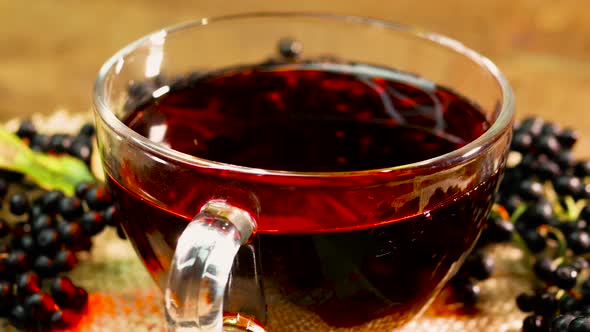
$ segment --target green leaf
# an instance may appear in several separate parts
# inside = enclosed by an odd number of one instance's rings
[[[87,165],[78,159],[67,155],[56,156],[33,151],[18,137],[3,127],[0,127],[0,168],[25,174],[40,186],[46,189],[59,189],[70,195],[74,193],[75,185],[81,182],[89,181],[93,181],[94,178]]]

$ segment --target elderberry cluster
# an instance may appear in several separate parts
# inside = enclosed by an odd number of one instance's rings
[[[104,230],[106,226],[118,227],[117,212],[110,192],[104,184],[92,183],[79,183],[75,189],[75,195],[69,196],[58,190],[44,191],[28,183],[20,183],[24,178],[8,173],[0,173],[0,197],[3,217],[0,217],[0,317],[8,318],[16,328],[30,330],[45,330],[49,327],[61,329],[70,327],[78,321],[88,301],[88,293],[82,288],[77,286],[63,273],[71,271],[78,265],[78,252],[91,250],[92,244],[91,238]],[[91,141],[94,130],[93,125],[84,125],[78,136],[56,135],[49,136],[37,133],[34,126],[28,121],[23,121],[16,134],[30,144],[31,148],[52,153],[67,153],[74,155],[76,150],[71,147],[79,142],[86,148],[91,149]],[[84,153],[75,156],[86,162],[90,161],[89,156]],[[39,146],[38,142],[46,140],[38,138],[49,137],[47,141],[53,144]],[[65,141],[72,141],[68,149]]]
[[[16,133],[19,137],[27,142],[32,150],[47,153],[52,153],[59,154],[66,153],[83,161],[89,165],[93,151],[92,140],[95,133],[95,128],[93,124],[86,124],[82,126],[77,135],[72,135],[59,133],[50,135],[39,133],[33,123],[29,120],[22,121]]]
[[[553,123],[545,122],[538,118],[528,118],[515,128],[512,149],[520,153],[521,161],[514,167],[508,168],[500,193],[500,201],[512,214],[519,237],[534,258],[533,269],[536,280],[536,291],[532,294],[521,294],[517,299],[517,305],[524,312],[531,313],[523,322],[523,331],[566,331],[571,332],[590,331],[589,265],[588,260],[590,253],[590,207],[587,203],[590,196],[590,186],[587,179],[590,174],[590,161],[573,158],[572,149],[577,140],[577,134],[571,129],[561,129]]]
[[[490,276],[494,262],[479,249],[491,243],[512,241],[521,245],[530,260],[533,273],[535,290],[533,294],[520,294],[516,300],[519,309],[529,314],[523,322],[523,332],[573,332],[590,331],[590,245],[590,183],[590,160],[576,160],[571,152],[578,138],[575,130],[559,128],[556,124],[535,117],[530,117],[515,125],[509,160],[497,197],[496,204],[476,249],[469,257],[456,280],[482,280]],[[463,281],[457,289],[465,294],[466,303],[473,303],[480,291],[476,284],[471,281],[472,288],[466,288],[467,283]]]
[[[487,224],[474,250],[469,254],[457,275],[451,280],[450,285],[455,294],[456,300],[470,306],[476,304],[481,294],[481,290],[478,281],[482,281],[491,277],[495,267],[495,262],[491,254],[486,252],[485,247],[491,244],[510,242],[513,236],[514,226],[506,217],[507,213],[498,206],[495,206],[488,219]]]

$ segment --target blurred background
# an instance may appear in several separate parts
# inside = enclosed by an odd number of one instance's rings
[[[328,0],[270,1],[266,0],[212,1],[177,0],[173,1],[106,0],[98,1],[56,0],[40,0],[26,1],[0,0],[0,121],[37,112],[50,113],[62,107],[72,112],[89,112],[93,81],[101,64],[121,47],[146,33],[177,22],[199,17],[259,10],[307,10],[366,16],[388,20],[441,33],[457,39],[492,59],[506,75],[514,88],[517,99],[517,113],[519,117],[534,114],[580,130],[583,140],[576,149],[579,156],[590,157],[590,105],[590,13],[587,0],[449,0],[445,1],[431,0]]]

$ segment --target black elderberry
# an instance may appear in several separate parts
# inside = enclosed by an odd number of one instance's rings
[[[57,252],[61,248],[61,244],[58,232],[54,229],[49,228],[43,230],[37,235],[36,242],[38,250],[43,253],[47,255],[52,255]]]
[[[590,267],[590,265],[586,259],[582,257],[574,257],[571,261],[570,265],[579,272]]]
[[[71,244],[75,242],[80,241],[81,238],[85,236],[84,232],[79,223],[73,222],[62,222],[58,224],[57,229],[58,234],[61,241],[66,244]]]
[[[61,272],[66,272],[70,271],[78,264],[78,260],[75,253],[70,250],[62,250],[56,254],[54,261],[55,270]]]
[[[70,327],[75,325],[80,319],[80,315],[72,310],[65,309],[63,310],[58,310],[54,312],[50,319],[51,326],[60,329],[66,329]]]
[[[85,199],[87,191],[95,185],[89,182],[83,182],[78,184],[75,187],[75,196],[81,199]]]
[[[57,270],[53,260],[47,256],[43,255],[39,255],[35,260],[33,267],[34,270],[40,277],[45,278],[55,276]]]
[[[43,212],[49,214],[58,213],[59,203],[65,196],[63,192],[59,190],[51,190],[43,195],[41,199],[41,207]]]
[[[585,220],[581,220],[577,221],[567,221],[559,223],[558,227],[561,231],[566,237],[572,233],[578,231],[582,231],[586,228],[586,224]]]
[[[579,136],[577,132],[570,128],[565,128],[557,134],[557,138],[560,143],[563,147],[568,148],[568,149],[573,147],[577,141]]]
[[[36,134],[31,138],[29,146],[31,150],[39,152],[45,152],[49,151],[49,141],[50,139],[48,135],[40,134]]]
[[[524,204],[522,199],[519,195],[513,194],[509,196],[506,199],[502,200],[502,204],[506,209],[509,213],[513,213],[521,204]]]
[[[76,309],[78,310],[83,308],[86,304],[88,300],[88,295],[86,291],[82,288],[75,286],[71,280],[67,277],[59,277],[55,278],[51,284],[51,293],[56,301],[61,307],[66,308]]]
[[[32,234],[26,234],[20,237],[14,237],[12,240],[13,247],[16,249],[19,249],[27,253],[32,255],[35,254],[37,249],[36,246],[35,240]]]
[[[577,309],[578,309],[579,305],[579,301],[574,297],[569,294],[565,293],[559,300],[559,305],[558,303],[559,311],[562,313],[568,313],[572,312]]]
[[[542,153],[547,155],[551,157],[557,155],[561,151],[561,147],[557,139],[552,135],[542,135],[535,140],[535,145]]]
[[[579,217],[580,219],[589,220],[590,220],[590,205],[586,205],[581,211]]]
[[[118,219],[117,221],[118,215],[118,209],[113,205],[109,207],[102,213],[105,224],[113,227],[118,225]],[[502,230],[498,230],[494,229],[494,231],[502,232]],[[498,226],[501,227],[503,226]]]
[[[74,139],[69,149],[69,154],[87,163],[89,163],[91,159],[92,153],[92,145],[91,141],[87,138],[83,137],[79,137]]]
[[[25,309],[24,308],[21,304],[14,305],[10,313],[10,323],[18,329],[23,329],[28,326],[28,321]]]
[[[84,212],[83,206],[82,205],[82,201],[77,197],[63,197],[59,202],[58,206],[58,210],[61,216],[66,220],[71,221],[81,217]]]
[[[500,193],[504,193],[501,197],[503,201],[507,201],[510,194],[518,192],[518,187],[522,179],[522,172],[521,168],[510,168],[505,172],[503,181],[500,184]]]
[[[529,315],[524,319],[522,329],[523,332],[546,332],[546,329],[545,329],[543,317],[539,315]]]
[[[112,196],[108,188],[104,185],[98,185],[89,189],[86,194],[85,199],[87,204],[90,209],[98,211],[103,210],[110,206],[113,202],[112,200]]]
[[[567,236],[567,241],[569,246],[575,254],[582,254],[590,251],[590,234],[585,231],[575,231]]]
[[[474,251],[466,258],[465,262],[462,267],[462,271],[466,272],[470,276],[478,280],[483,280],[488,279],[491,275],[494,269],[495,265],[494,261],[492,257],[480,251]]]
[[[506,242],[510,241],[515,228],[513,223],[500,217],[493,217],[489,220],[486,231],[486,235],[490,241],[497,243]]]
[[[64,134],[55,134],[50,137],[49,146],[50,151],[52,151],[56,153],[63,153],[69,151],[70,148],[72,144],[73,140],[72,136]]]
[[[299,57],[301,54],[303,47],[302,43],[298,41],[291,38],[284,38],[279,41],[278,48],[280,54],[283,58],[292,59]]]
[[[522,198],[526,200],[536,200],[540,199],[544,197],[544,193],[543,186],[540,182],[532,180],[525,180],[520,182],[518,187],[518,191]]]
[[[58,225],[57,229],[59,236],[60,241],[68,248],[76,252],[81,251],[89,251],[92,245],[91,241],[89,237],[85,232],[80,223],[76,222],[63,222]]]
[[[561,130],[560,126],[555,123],[551,122],[544,122],[541,128],[541,131],[540,136],[548,135],[555,136],[559,133],[561,132]]]
[[[537,158],[537,156],[530,154],[526,154],[522,159],[521,163],[519,164],[517,169],[519,169],[522,171],[522,175],[516,180],[521,180],[524,178],[524,174],[530,175],[536,173],[540,163],[539,162]]]
[[[544,181],[547,180],[551,180],[558,176],[562,172],[558,164],[551,160],[544,160],[541,162],[539,162],[535,170],[535,174],[536,174],[538,178]]]
[[[533,271],[539,279],[549,283],[553,282],[553,280],[556,269],[551,259],[547,257],[538,257],[533,265]]]
[[[95,127],[93,123],[85,123],[80,129],[78,135],[80,136],[89,137],[89,138],[95,135],[95,131],[96,131]]]
[[[31,231],[36,234],[40,232],[45,229],[52,228],[55,226],[55,220],[51,217],[48,215],[42,214],[33,219],[31,223]]]
[[[563,172],[569,172],[575,165],[575,158],[572,152],[573,151],[566,150],[562,150],[556,155],[554,159],[555,161],[560,167]]]
[[[531,312],[534,310],[535,300],[535,296],[533,295],[528,294],[524,293],[522,293],[517,296],[516,301],[517,307],[523,312]]]
[[[532,136],[536,136],[540,135],[544,122],[541,118],[537,117],[531,117],[524,118],[517,130],[517,132],[527,132],[531,134]]]
[[[34,219],[43,214],[44,214],[43,210],[41,206],[41,198],[37,198],[33,203],[29,211],[28,217],[27,221],[31,223]]]
[[[478,300],[481,294],[481,289],[479,285],[474,281],[470,279],[466,278],[456,278],[452,280],[453,297],[454,299],[466,305],[474,305]]]
[[[22,138],[31,139],[37,132],[35,125],[29,120],[23,120],[20,124],[18,130],[17,128],[16,134],[19,138],[24,139]]]
[[[577,282],[578,272],[576,269],[570,266],[565,265],[563,266],[559,266],[555,271],[553,279],[555,283],[555,285],[564,290],[569,290],[575,287]]]
[[[530,133],[526,132],[518,132],[514,134],[511,144],[511,149],[522,153],[526,153],[530,149],[533,142],[533,138]]]
[[[553,182],[554,190],[558,195],[567,196],[567,195],[571,196],[575,196],[582,191],[583,187],[583,183],[579,178],[571,176],[558,176]]]
[[[573,320],[571,322],[568,328],[568,332],[589,332],[590,330],[590,316],[583,316],[581,317],[577,317]]]
[[[536,253],[540,252],[545,249],[547,244],[545,239],[537,230],[533,228],[534,229],[527,229],[519,233],[531,252]]]
[[[74,299],[72,299],[72,304],[71,308],[78,310],[82,309],[87,305],[88,301],[88,293],[85,289],[81,287],[77,287],[76,290],[76,294]]]
[[[590,184],[583,184],[582,190],[575,196],[574,195],[574,199],[578,200],[581,199],[589,199],[590,197]]]
[[[534,312],[543,316],[548,316],[552,315],[557,311],[558,307],[558,302],[554,294],[547,291],[542,291],[537,293],[535,297],[535,305]]]
[[[54,279],[51,284],[51,293],[58,304],[62,305],[63,301],[75,296],[77,288],[69,277],[62,276]]]
[[[586,177],[590,175],[590,160],[582,160],[584,161],[579,161],[575,163],[574,170],[574,175],[581,178]]]
[[[56,304],[53,299],[49,294],[41,293],[36,293],[26,297],[24,301],[23,306],[27,314],[27,317],[35,321],[43,321],[47,319],[55,312],[56,308]]]
[[[101,213],[94,211],[89,211],[84,213],[80,220],[80,223],[85,233],[90,236],[93,236],[101,232],[105,228],[106,224]]]
[[[551,202],[543,198],[529,205],[526,210],[520,218],[522,220],[526,221],[528,224],[536,226],[542,224],[547,224],[553,215],[553,208]]]
[[[11,274],[21,273],[29,270],[31,263],[28,256],[24,251],[20,250],[12,250],[6,259],[6,265],[8,269],[13,273]]]
[[[27,196],[22,192],[19,192],[12,194],[9,199],[9,208],[11,213],[18,216],[22,215],[28,212],[29,208],[29,202]]]
[[[17,277],[16,285],[17,287],[17,293],[22,296],[22,295],[26,295],[38,293],[41,291],[41,287],[40,280],[37,274],[33,271],[29,271],[24,273]]]
[[[551,325],[551,332],[567,332],[571,322],[576,318],[576,317],[570,314],[567,314],[563,315],[559,315],[553,318]]]

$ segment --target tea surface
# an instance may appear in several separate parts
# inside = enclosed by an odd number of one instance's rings
[[[429,159],[457,149],[481,135],[489,127],[485,117],[476,107],[461,97],[424,79],[381,68],[363,65],[318,64],[260,65],[253,67],[229,69],[201,76],[196,75],[180,89],[174,88],[145,107],[132,112],[125,121],[128,126],[142,135],[179,151],[209,160],[250,167],[286,171],[325,172],[350,171],[386,168]]]

